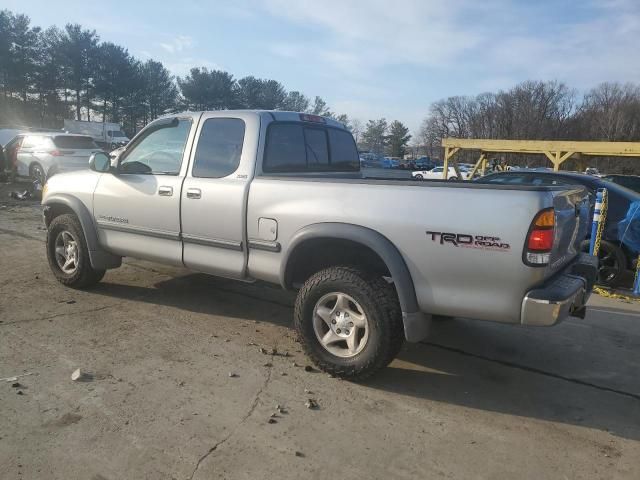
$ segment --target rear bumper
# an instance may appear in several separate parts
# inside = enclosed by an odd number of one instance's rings
[[[586,309],[586,303],[591,293],[597,275],[598,265],[597,258],[584,254],[580,254],[575,261],[562,272],[544,285],[528,292],[523,299],[521,311],[521,321],[522,325],[541,326],[551,326],[570,316],[584,317]]]

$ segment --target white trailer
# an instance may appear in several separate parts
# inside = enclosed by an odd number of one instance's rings
[[[121,126],[116,123],[81,121],[64,119],[64,130],[69,133],[80,134],[91,136],[98,145],[108,150],[112,150],[127,144],[130,140],[122,130]]]

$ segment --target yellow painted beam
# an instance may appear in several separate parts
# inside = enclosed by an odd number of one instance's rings
[[[483,152],[481,152],[480,156],[471,173],[469,179],[473,179],[473,178],[476,173],[481,167],[482,164],[482,175],[486,174],[485,173],[486,165],[485,161],[486,159],[486,154]]]
[[[548,151],[543,151],[545,152],[540,152],[542,153],[553,163],[555,164],[555,155]]]
[[[572,156],[575,152],[568,151],[570,152],[567,152],[563,155],[560,157],[559,162],[562,163]]]
[[[442,143],[443,147],[451,149],[471,149],[499,153],[534,153],[545,154],[545,152],[569,152],[595,156],[635,156],[640,157],[640,142],[607,142],[585,141],[558,141],[536,140],[505,140],[471,139],[443,138]]]

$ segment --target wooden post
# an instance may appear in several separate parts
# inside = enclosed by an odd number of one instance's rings
[[[482,175],[486,174],[485,173],[486,159],[486,154],[483,152],[481,152],[480,156],[471,173],[469,178],[472,179],[476,173],[481,167],[482,169]]]

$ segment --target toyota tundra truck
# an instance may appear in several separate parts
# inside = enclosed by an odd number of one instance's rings
[[[89,288],[100,282],[108,269],[119,267],[124,256],[177,266],[245,282],[265,281],[297,292],[293,322],[307,356],[322,370],[342,378],[362,379],[385,367],[398,353],[404,340],[416,343],[427,336],[432,316],[462,317],[529,326],[551,326],[569,316],[583,316],[596,274],[598,260],[578,252],[589,222],[587,194],[582,187],[489,185],[466,182],[396,180],[369,178],[362,175],[356,143],[347,128],[332,119],[301,113],[274,111],[219,111],[178,114],[155,120],[140,132],[114,161],[102,152],[92,155],[87,170],[56,175],[45,185],[42,202],[47,233],[46,254],[54,277],[70,288]]]

